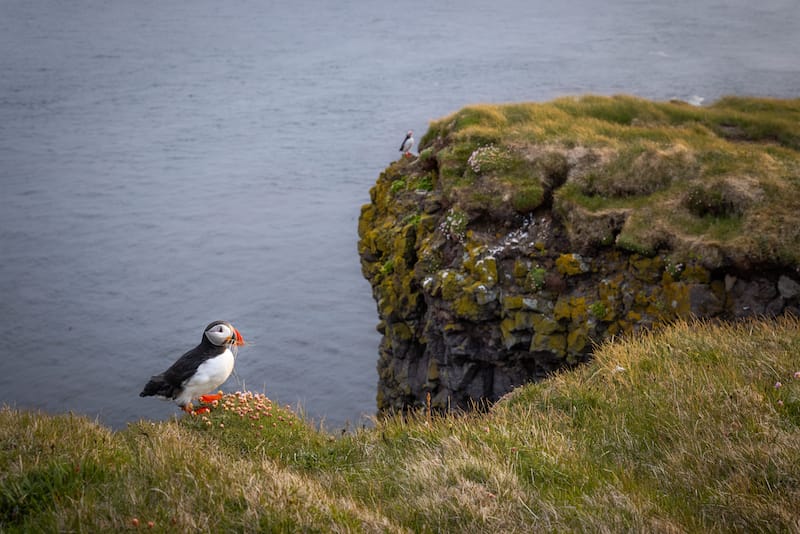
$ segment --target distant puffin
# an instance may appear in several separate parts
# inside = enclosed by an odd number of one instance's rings
[[[399,151],[403,153],[404,156],[409,157],[411,156],[410,151],[415,142],[413,136],[413,131],[409,130],[406,135],[406,136],[401,145]]]
[[[228,321],[214,321],[206,327],[199,345],[181,356],[178,360],[163,373],[153,376],[140,393],[140,397],[151,396],[172,399],[186,412],[192,413],[192,399],[200,397],[205,403],[219,399],[221,395],[205,395],[217,388],[226,381],[233,369],[238,347],[245,343],[238,330]]]

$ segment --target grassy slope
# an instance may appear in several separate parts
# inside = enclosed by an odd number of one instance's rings
[[[220,531],[239,530],[525,532],[533,530],[662,531],[800,530],[800,377],[800,320],[784,319],[774,323],[752,321],[730,326],[679,323],[658,332],[600,347],[592,364],[519,389],[484,414],[385,420],[372,429],[335,437],[313,429],[264,397],[229,397],[207,415],[160,423],[139,422],[118,433],[72,415],[51,416],[8,409],[0,410],[0,531],[107,531],[143,528],[152,520],[155,531]]]

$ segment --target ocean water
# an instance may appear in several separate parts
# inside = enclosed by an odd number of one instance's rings
[[[358,213],[380,171],[393,160],[408,128],[420,139],[429,121],[476,102],[542,101],[565,95],[627,93],[660,100],[674,98],[709,103],[723,94],[800,97],[800,13],[795,0],[650,2],[629,0],[501,1],[382,2],[373,0],[310,1],[108,0],[0,0],[0,336],[0,402],[17,407],[86,414],[116,428],[140,418],[165,419],[178,411],[172,403],[137,397],[145,381],[198,342],[205,324],[217,319],[230,319],[250,343],[240,351],[235,373],[222,389],[248,388],[295,407],[329,428],[358,425],[375,412],[377,317],[368,283],[361,276],[356,247]]]

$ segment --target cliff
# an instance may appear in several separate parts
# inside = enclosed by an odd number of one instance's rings
[[[677,102],[652,102],[626,96],[563,98],[546,104],[474,105],[433,123],[421,141],[419,156],[393,162],[379,177],[359,218],[359,250],[364,276],[370,281],[379,314],[380,343],[378,405],[382,409],[399,409],[425,403],[428,394],[433,408],[465,407],[478,400],[496,400],[517,386],[588,359],[597,343],[684,317],[729,319],[800,312],[800,101],[728,97],[704,109]]]

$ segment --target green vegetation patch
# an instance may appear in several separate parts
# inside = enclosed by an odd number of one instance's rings
[[[750,320],[732,325],[678,322],[657,331],[600,346],[591,363],[516,390],[496,405],[468,414],[442,416],[425,409],[408,415],[375,419],[373,426],[346,433],[324,431],[262,394],[240,391],[174,420],[156,423],[141,421],[115,433],[82,417],[46,415],[4,408],[0,409],[0,530],[5,531],[120,531],[151,528],[156,531],[346,531],[393,532],[662,531],[665,525],[675,531],[794,531],[800,488],[800,324],[795,317],[771,321]],[[579,343],[555,331],[541,342]],[[604,311],[598,302],[588,304],[586,312],[598,318]]]
[[[507,220],[547,205],[551,198],[557,213],[602,214],[609,209],[624,214],[623,227],[593,230],[579,227],[597,224],[608,226],[609,217],[572,217],[567,231],[587,236],[608,236],[620,248],[650,254],[665,252],[686,257],[692,248],[714,246],[720,250],[706,267],[713,268],[749,261],[783,266],[800,264],[800,132],[800,100],[726,97],[708,107],[695,107],[682,102],[654,102],[623,95],[611,97],[591,96],[560,98],[549,103],[525,103],[471,106],[431,124],[420,145],[437,156],[437,183],[448,205],[457,207],[479,219]]]

